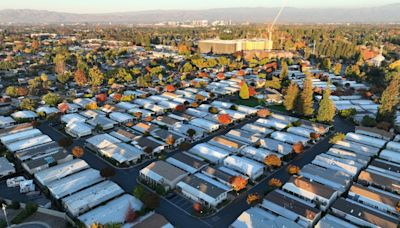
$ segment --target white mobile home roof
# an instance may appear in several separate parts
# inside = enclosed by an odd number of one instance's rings
[[[176,123],[173,128],[172,130],[182,134],[187,135],[187,131],[190,129],[192,129],[196,131],[196,134],[194,135],[203,135],[205,130],[196,126],[188,124],[180,123]]]
[[[1,137],[0,138],[1,143],[6,144],[4,145],[14,142],[22,140],[29,138],[36,137],[34,136],[42,135],[42,133],[40,130],[36,129],[30,129],[28,130],[19,132]]]
[[[250,143],[254,143],[258,141],[261,137],[261,136],[256,133],[254,133],[239,129],[232,129],[234,130],[230,130],[226,135],[227,137],[242,141],[243,142]]]
[[[12,118],[17,119],[27,119],[36,118],[37,116],[35,112],[26,110],[22,110],[24,111],[18,111],[11,114]]]
[[[218,129],[220,125],[213,122],[204,119],[198,118],[196,118],[190,121],[189,120],[189,124],[202,128],[208,131],[213,131]]]
[[[253,159],[260,162],[264,162],[265,157],[266,157],[269,155],[275,155],[279,157],[282,157],[282,154],[279,154],[275,152],[261,148],[256,148],[251,146],[247,146],[240,151],[240,154]]]
[[[268,119],[260,118],[254,123],[256,124],[264,127],[273,128],[279,130],[281,130],[287,127],[288,124],[280,121],[276,119],[270,118],[272,119]]]
[[[262,147],[272,151],[275,151],[281,154],[286,155],[291,153],[292,151],[292,147],[291,145],[278,140],[267,138],[260,140],[261,146]]]
[[[339,141],[335,143],[334,147],[351,151],[367,156],[370,156],[378,154],[379,150],[379,148],[368,146],[364,144],[354,142],[350,141],[346,141],[342,140],[344,141]]]
[[[309,140],[309,138],[307,138],[294,134],[293,134],[286,132],[275,132],[271,134],[271,136],[272,138],[280,141],[285,142],[292,144],[294,144],[300,142],[304,145],[306,145]]]
[[[356,142],[361,143],[366,145],[375,147],[379,148],[383,148],[387,142],[388,141],[384,140],[368,136],[354,133],[349,132],[351,133],[347,133],[345,139],[347,140]]]
[[[108,116],[112,119],[120,123],[131,121],[135,118],[131,115],[125,113],[117,112],[113,112]]]
[[[216,186],[220,188],[225,190],[226,191],[231,191],[232,189],[232,187],[228,185],[222,183],[202,173],[197,173],[193,175],[197,177],[198,177],[198,178],[203,180]]]
[[[315,226],[315,228],[356,228],[358,227],[337,217],[328,214],[322,218]]]
[[[301,136],[308,138],[310,138],[310,134],[315,132],[316,131],[307,128],[301,127],[291,127],[287,129],[287,132]]]
[[[114,223],[125,223],[125,214],[129,206],[135,211],[140,211],[143,206],[142,202],[133,196],[127,194],[115,199],[100,207],[98,207],[78,217],[78,219],[84,223],[88,227],[95,223],[103,224]]]
[[[260,126],[261,125],[252,124],[248,123],[250,124],[246,124],[240,129],[250,132],[255,133],[259,133],[261,135],[268,135],[274,132],[275,130]]]
[[[147,98],[148,99],[156,102],[167,101],[168,101],[168,98],[161,96],[157,95],[153,95]]]
[[[90,143],[93,146],[98,149],[104,148],[118,143],[121,143],[122,141],[110,135],[105,133],[106,134],[100,134],[86,139],[86,142]]]
[[[202,144],[198,144],[190,149],[189,152],[193,154],[197,155],[206,159],[214,163],[219,163],[223,159],[229,155],[229,152],[226,151],[218,147],[210,145],[211,144],[205,143],[200,143]]]
[[[218,101],[213,101],[211,104],[214,106],[221,108],[225,108],[227,109],[232,108],[230,107],[234,104],[233,103]]]
[[[327,157],[319,155],[312,161],[312,164],[314,164],[322,167],[343,171],[353,176],[354,176],[358,173],[360,169],[357,166],[348,164],[338,160],[334,159],[331,157]]]
[[[36,109],[36,111],[37,113],[42,112],[46,113],[47,114],[59,113],[58,112],[60,111],[57,108],[53,107],[46,106],[42,106]]]
[[[238,111],[248,114],[253,114],[257,113],[258,109],[242,105],[238,105],[237,107],[237,111]]]
[[[264,170],[264,165],[260,163],[253,160],[248,159],[244,157],[239,157],[235,155],[233,155],[224,159],[224,162],[223,160],[224,165],[228,167],[236,170],[248,176],[252,179],[255,179],[262,175]]]
[[[133,102],[136,104],[140,105],[141,106],[142,106],[149,103],[154,103],[154,101],[147,99],[135,99]]]
[[[220,109],[220,114],[226,114],[230,115],[233,119],[238,120],[240,120],[246,118],[246,115],[245,114],[241,112],[228,109]]]
[[[142,117],[145,118],[145,117],[153,115],[154,113],[155,112],[144,109],[136,108],[132,108],[134,109],[130,109],[129,108],[128,113],[133,114],[138,112],[142,114]]]
[[[120,109],[122,109],[126,111],[130,109],[137,108],[138,106],[137,104],[133,104],[128,102],[120,102],[114,106]]]
[[[171,101],[162,101],[157,104],[168,109],[174,109],[179,105],[180,105],[179,103]]]
[[[74,113],[70,114],[63,115],[61,118],[61,121],[64,123],[70,124],[71,123],[81,122],[85,122],[87,118],[84,117],[78,114]]]
[[[332,156],[340,157],[341,158],[353,160],[358,162],[362,164],[366,164],[370,161],[370,157],[359,154],[345,150],[337,148],[332,147],[325,153]]]
[[[148,104],[143,105],[143,108],[147,109],[159,114],[164,112],[167,108],[168,110],[168,108],[158,105],[150,103],[146,103]]]
[[[20,150],[21,150],[39,145],[47,143],[52,141],[52,140],[49,136],[45,135],[41,135],[34,137],[11,143],[11,144],[6,145],[7,149],[12,152],[14,152]]]
[[[73,216],[77,216],[82,213],[87,211],[115,197],[124,193],[124,190],[119,186],[113,182],[108,180],[95,185],[65,198],[62,200],[63,204],[66,208]]]
[[[70,123],[66,125],[66,130],[73,134],[75,136],[86,136],[91,134],[92,132],[92,127],[89,125],[85,123],[81,122],[73,122],[75,123]]]
[[[185,112],[190,115],[200,118],[204,117],[208,115],[208,112],[201,111],[197,109],[192,108],[188,108]]]
[[[394,151],[400,152],[400,142],[392,142],[394,141],[390,142],[386,145],[386,149]]]
[[[88,164],[83,160],[79,159],[76,159],[69,161],[38,172],[35,175],[36,179],[43,185],[47,185],[49,183],[53,181],[58,180],[67,176],[88,168],[90,168]]]
[[[275,113],[271,113],[270,118],[272,118],[280,121],[283,122],[287,123],[287,124],[298,121],[300,119],[298,118],[289,116]]]
[[[143,153],[144,152],[140,150],[135,147],[125,143],[119,143],[117,144],[113,144],[107,147],[103,148],[102,147],[99,151],[100,153],[117,161],[120,163],[135,161],[140,158]]]
[[[90,168],[58,180],[51,182],[47,185],[48,188],[52,194],[56,199],[60,199],[64,197],[72,194],[80,190],[99,182],[105,179],[100,176],[100,171]]]
[[[384,159],[390,161],[397,163],[399,163],[400,165],[400,152],[390,150],[384,149],[386,150],[382,150],[379,157]]]

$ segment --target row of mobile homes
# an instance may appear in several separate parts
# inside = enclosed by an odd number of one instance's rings
[[[218,164],[222,162],[230,153],[227,151],[221,148],[212,145],[207,143],[201,143],[196,145],[189,150],[190,153],[205,159],[213,163]]]
[[[243,174],[247,175],[250,179],[254,180],[258,178],[263,175],[264,169],[264,165],[260,163],[250,159],[244,157],[240,157],[235,155],[233,155],[224,159],[223,164],[227,167],[235,170]]]

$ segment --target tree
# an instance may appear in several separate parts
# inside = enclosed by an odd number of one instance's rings
[[[282,81],[277,77],[273,76],[271,80],[266,80],[265,85],[265,87],[270,88],[277,89],[277,90],[281,89],[282,85]]]
[[[89,81],[92,86],[95,87],[102,85],[104,80],[104,75],[100,70],[98,67],[94,67],[89,70],[89,77],[90,81]]]
[[[386,88],[382,94],[380,101],[380,105],[378,109],[377,120],[380,121],[384,121],[392,123],[394,120],[396,112],[396,108],[399,103],[400,89],[400,75],[398,72],[398,74],[394,76],[390,82],[388,87]]]
[[[192,207],[195,212],[197,213],[201,213],[203,209],[203,208],[202,204],[201,204],[197,202],[195,202]]]
[[[241,99],[245,99],[245,100],[249,99],[249,89],[246,82],[244,81],[241,82],[241,83],[239,95]]]
[[[267,166],[276,168],[281,166],[281,162],[282,163],[280,158],[275,155],[268,155],[264,160],[264,164],[268,165]]]
[[[288,67],[287,62],[283,60],[281,63],[281,69],[282,67],[279,77],[281,80],[285,79],[288,75]]]
[[[294,153],[298,154],[303,152],[304,150],[304,145],[300,142],[296,142],[298,143],[293,144],[292,148]]]
[[[345,134],[340,132],[336,132],[338,133],[335,133],[329,141],[329,143],[334,144],[345,139]]]
[[[54,57],[55,68],[55,72],[58,74],[63,74],[65,71],[65,59],[66,59],[64,55],[62,54],[56,54],[55,59]]]
[[[72,76],[72,73],[69,71],[63,73],[57,74],[57,80],[62,84],[64,84],[68,82]]]
[[[165,87],[165,90],[168,92],[173,92],[177,89],[173,86],[175,85],[170,85],[172,84],[168,85]]]
[[[160,204],[160,198],[157,194],[150,192],[146,192],[142,200],[146,208],[152,210],[156,209]]]
[[[400,201],[399,201],[396,206],[396,211],[400,213]]]
[[[297,166],[293,165],[289,165],[288,168],[288,173],[291,175],[298,175],[300,172],[300,168]]]
[[[45,95],[42,98],[42,99],[45,103],[46,104],[51,106],[55,106],[59,104],[57,103],[60,103],[61,99],[59,95],[54,93],[49,93]]]
[[[260,202],[261,198],[259,194],[257,193],[251,193],[253,194],[249,194],[246,199],[247,204],[252,206],[255,205]]]
[[[227,114],[220,114],[219,116],[218,114],[218,119],[219,123],[223,125],[227,125],[231,123],[232,123],[233,120],[231,116]]]
[[[101,93],[96,95],[96,100],[99,102],[105,102],[107,99],[107,94],[105,93]]]
[[[20,108],[24,110],[31,110],[31,111],[35,110],[37,104],[36,103],[33,99],[29,98],[25,98],[21,100],[20,104]]]
[[[128,223],[133,223],[139,216],[139,214],[132,209],[131,205],[130,203],[125,214],[125,222]]]
[[[145,122],[151,122],[153,119],[154,118],[150,116],[146,116],[144,119]]]
[[[88,110],[94,110],[98,109],[97,103],[96,102],[92,102],[88,104],[87,104],[85,108]]]
[[[58,142],[59,146],[60,146],[64,148],[66,148],[70,146],[71,144],[72,146],[73,140],[69,137],[63,137],[65,138],[61,138]]]
[[[297,84],[292,82],[289,86],[287,90],[286,94],[284,98],[284,104],[285,108],[287,111],[291,111],[295,109],[299,94],[299,88]]]
[[[314,112],[313,104],[313,89],[312,78],[309,74],[309,76],[307,76],[303,84],[303,89],[301,93],[300,97],[298,100],[298,112],[303,115],[306,116],[312,116]]]
[[[33,50],[37,50],[39,48],[40,44],[38,40],[33,40],[31,46]]]
[[[342,68],[342,64],[341,63],[337,63],[334,65],[333,72],[335,75],[340,75],[341,73]]]
[[[317,116],[317,121],[322,122],[326,122],[330,123],[333,121],[336,111],[335,105],[333,101],[331,100],[330,95],[331,92],[329,86],[329,82],[328,85],[324,91],[323,94],[321,101],[319,102],[319,106]]]
[[[180,112],[184,112],[186,109],[185,105],[181,104],[180,104],[175,107],[175,111]]]
[[[329,72],[331,69],[331,64],[332,66],[330,58],[324,58],[322,64],[322,69],[323,69]]]
[[[64,102],[59,104],[58,103],[58,108],[59,112],[64,113],[66,113],[68,111],[69,107],[68,103]]]
[[[195,130],[190,128],[191,129],[188,129],[186,133],[187,133],[187,134],[191,139],[196,133],[196,131]]]
[[[77,84],[77,85],[82,87],[83,86],[87,83],[87,78],[84,71],[82,69],[78,69],[75,73],[74,75],[74,79]]]
[[[246,188],[248,181],[244,178],[241,176],[234,176],[229,179],[229,182],[234,190],[237,192],[241,191],[241,190]]]
[[[210,106],[208,110],[209,112],[209,113],[213,114],[217,114],[219,112],[218,108],[217,108],[213,106],[211,106],[211,108]]]
[[[166,139],[165,138],[165,142],[168,144],[166,145],[173,146],[175,142],[174,136],[173,138],[173,135],[168,135]]]
[[[83,157],[84,153],[84,149],[83,148],[79,146],[75,146],[72,150],[72,154],[77,158],[79,158]]]
[[[205,101],[206,99],[206,97],[202,95],[198,94],[195,95],[195,100],[199,102]]]
[[[143,186],[141,185],[137,185],[134,189],[132,193],[133,195],[134,196],[139,199],[142,200],[144,197],[146,192]]]
[[[257,111],[257,116],[263,118],[267,117],[271,115],[271,112],[267,109],[263,108],[265,109],[261,109]]]
[[[100,175],[105,178],[109,178],[112,177],[116,175],[116,172],[114,168],[108,167],[106,167],[100,170]]]
[[[8,86],[6,89],[6,94],[11,97],[16,97],[18,95],[17,92],[17,88],[14,86]]]
[[[269,180],[268,185],[271,187],[279,188],[283,185],[282,184],[281,180],[280,180],[276,178],[273,178]]]

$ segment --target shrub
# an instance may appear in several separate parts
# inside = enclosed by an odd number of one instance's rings
[[[298,175],[300,171],[300,168],[297,166],[293,165],[289,165],[288,168],[288,173],[291,175]]]
[[[61,138],[58,142],[59,146],[63,147],[65,148],[70,146],[73,142],[73,140],[69,137],[63,137],[65,138]]]
[[[339,114],[340,117],[347,119],[352,117],[357,113],[356,109],[352,108],[348,109],[340,110],[338,114]]]
[[[282,182],[278,179],[276,178],[272,178],[268,183],[269,186],[271,187],[280,188],[282,186]]]
[[[29,217],[37,211],[38,205],[34,203],[27,203],[25,209],[23,210],[13,218],[11,222],[14,224],[18,224],[23,222],[23,221]]]
[[[343,140],[345,138],[345,134],[338,132],[339,133],[335,133],[333,137],[329,140],[329,143],[334,144],[339,141]]]
[[[10,206],[9,204],[9,208],[14,209],[16,210],[20,208],[20,203],[18,201],[14,200],[13,200],[11,204]]]
[[[300,122],[302,121],[299,120],[295,121],[291,123],[292,125],[292,126],[296,127],[300,127],[302,123]]]
[[[264,118],[272,114],[271,113],[268,109],[261,109],[257,111],[257,116],[260,117]]]
[[[377,124],[376,120],[374,119],[376,118],[373,118],[367,115],[365,115],[362,120],[361,123],[363,126],[368,127],[375,127]]]
[[[261,198],[259,194],[257,193],[253,193],[248,195],[246,200],[247,204],[252,205],[254,205],[260,202]]]
[[[212,114],[217,114],[219,110],[215,107],[211,107],[207,110]]]

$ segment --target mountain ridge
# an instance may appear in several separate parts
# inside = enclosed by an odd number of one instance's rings
[[[267,22],[271,22],[280,8],[254,7],[242,7],[240,8],[215,8],[203,10],[157,10],[135,11],[108,13],[96,13],[92,14],[59,12],[44,10],[20,9],[8,9],[0,10],[0,23],[36,24],[49,23],[57,24],[62,23],[131,23],[135,24],[144,23],[154,23],[170,21],[200,20],[205,19],[210,21],[217,20],[231,20],[234,22],[249,22],[254,23]],[[279,23],[396,23],[400,22],[400,3],[393,4],[376,7],[340,8],[306,8],[286,7],[281,15],[279,19]]]

